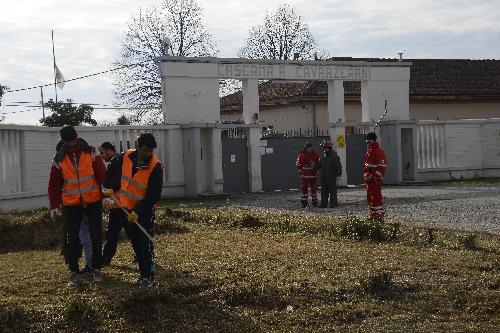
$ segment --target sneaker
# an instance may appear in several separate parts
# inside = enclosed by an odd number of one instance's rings
[[[154,287],[155,283],[154,279],[149,278],[145,277],[139,277],[134,284],[137,286],[141,287],[145,287],[149,288]]]
[[[145,278],[143,279],[143,283],[142,285],[147,288],[151,288],[155,286],[155,282],[154,279],[150,278]]]
[[[144,279],[142,276],[138,278],[134,283],[134,285],[139,286],[141,286],[143,282],[143,278]]]
[[[79,274],[75,272],[71,272],[69,278],[68,287],[75,287],[79,286],[80,282],[80,278]]]
[[[98,269],[94,269],[93,272],[93,281],[94,283],[98,283],[102,281],[102,275],[100,270]]]
[[[80,274],[89,274],[93,272],[92,268],[88,267],[90,266],[85,266],[80,272]]]

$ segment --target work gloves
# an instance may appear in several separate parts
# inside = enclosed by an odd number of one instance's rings
[[[50,212],[50,216],[53,221],[56,217],[63,215],[61,213],[61,209],[59,208],[54,208],[56,209],[51,209]]]
[[[114,191],[111,189],[107,189],[109,188],[102,187],[102,194],[107,197],[111,197],[109,196],[113,195]]]
[[[137,213],[134,211],[132,211],[128,216],[128,222],[132,223],[136,223],[138,221],[138,217],[139,217]]]

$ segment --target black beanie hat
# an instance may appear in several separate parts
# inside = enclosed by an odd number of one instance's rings
[[[309,142],[307,142],[304,147],[304,149],[310,148],[311,147],[312,149],[312,144]]]
[[[377,139],[377,135],[373,132],[371,132],[366,135],[366,140],[372,140],[376,141]]]

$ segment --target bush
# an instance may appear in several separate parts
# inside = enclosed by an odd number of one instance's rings
[[[478,244],[477,243],[477,235],[473,234],[469,235],[467,235],[462,239],[462,243],[466,249],[471,250],[478,250],[479,248]]]
[[[247,213],[240,219],[233,221],[232,225],[235,227],[247,228],[252,229],[256,229],[261,227],[265,224],[259,219],[259,217]]]
[[[384,241],[397,239],[397,235],[399,230],[400,224],[396,223],[389,225],[385,224],[384,219],[373,219],[375,218],[362,219],[353,215],[347,215],[345,219],[342,222],[340,228],[340,234],[341,236],[356,240],[361,240]]]

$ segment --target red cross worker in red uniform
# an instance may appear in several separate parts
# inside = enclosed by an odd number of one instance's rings
[[[308,193],[309,187],[311,190],[312,205],[316,207],[318,203],[317,192],[317,167],[319,163],[319,156],[316,152],[312,147],[312,143],[306,143],[304,148],[299,154],[297,158],[296,165],[299,171],[301,179],[301,193],[302,191],[301,200],[302,208],[306,208],[308,201]]]
[[[383,203],[382,193],[381,193],[384,176],[387,164],[386,157],[384,150],[382,149],[377,141],[377,135],[372,132],[366,135],[367,150],[365,157],[364,179],[367,190],[367,200],[370,216],[377,218],[383,218],[385,213]]]

